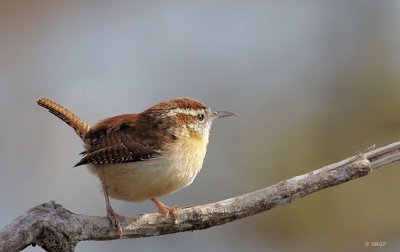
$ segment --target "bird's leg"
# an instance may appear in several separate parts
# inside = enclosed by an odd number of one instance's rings
[[[151,201],[155,204],[158,209],[159,214],[160,213],[164,213],[166,216],[166,220],[168,217],[170,213],[174,218],[175,220],[175,223],[179,223],[179,216],[177,212],[180,208],[181,207],[177,206],[169,207],[164,204],[155,198],[151,198]]]
[[[125,217],[117,214],[113,209],[110,203],[109,199],[107,186],[105,182],[102,182],[102,186],[105,198],[106,203],[106,207],[107,215],[108,216],[110,220],[112,225],[117,228],[117,236],[118,234],[121,238],[123,234],[123,232],[119,222],[122,222],[123,221]]]

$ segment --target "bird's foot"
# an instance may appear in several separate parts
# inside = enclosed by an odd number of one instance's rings
[[[121,225],[119,224],[125,220],[125,216],[120,215],[115,212],[112,208],[107,208],[107,215],[111,222],[112,226],[114,226],[117,230],[116,232],[119,237],[122,238],[123,234],[123,231]]]
[[[174,220],[175,218],[175,222],[177,225],[180,221],[179,215],[177,212],[181,207],[177,205],[171,207],[167,206],[155,198],[152,199],[152,201],[157,207],[159,213],[161,213],[165,214],[165,219],[168,219],[169,215],[173,216]]]

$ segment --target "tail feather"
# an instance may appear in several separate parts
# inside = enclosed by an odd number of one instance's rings
[[[79,137],[84,141],[85,137],[90,130],[90,126],[88,125],[77,116],[73,113],[61,105],[47,98],[39,98],[37,101],[38,105],[39,105],[45,108],[50,112],[59,118],[73,128]]]

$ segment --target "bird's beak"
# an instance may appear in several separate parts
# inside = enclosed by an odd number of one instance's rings
[[[237,116],[236,114],[231,112],[225,111],[214,111],[213,114],[213,116],[215,119],[220,118],[231,116]]]

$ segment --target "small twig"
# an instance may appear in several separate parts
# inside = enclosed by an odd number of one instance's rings
[[[296,177],[285,180],[263,189],[243,195],[209,204],[183,208],[178,211],[180,223],[176,224],[172,219],[165,220],[164,215],[155,213],[138,215],[127,219],[121,224],[124,233],[122,238],[135,238],[162,235],[193,230],[198,230],[216,226],[288,204],[307,195],[325,188],[341,184],[368,174],[373,170],[396,161],[400,160],[400,142],[396,142],[377,149],[369,148],[360,154]],[[30,245],[36,244],[48,251],[73,251],[78,241],[91,240],[111,240],[119,238],[107,217],[86,216],[72,213],[54,202],[50,202],[35,207],[16,219],[0,231],[0,251],[14,251],[21,250]]]

